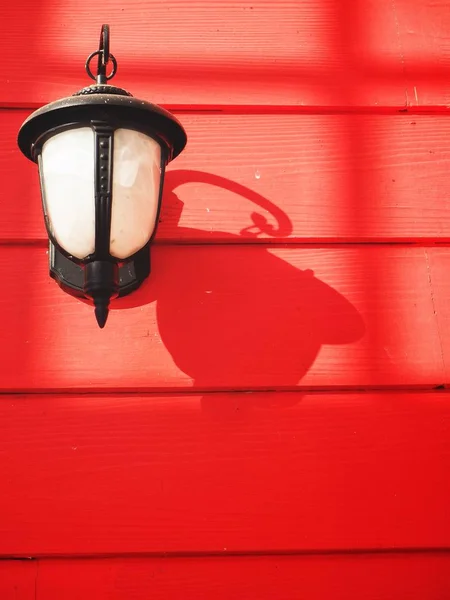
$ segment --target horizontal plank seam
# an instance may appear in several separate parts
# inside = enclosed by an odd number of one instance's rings
[[[385,555],[390,556],[395,555],[432,554],[440,555],[445,554],[450,554],[450,546],[443,547],[405,547],[346,549],[339,548],[333,549],[322,549],[258,550],[221,551],[155,552],[96,553],[38,553],[30,555],[10,554],[0,554],[0,561],[15,561],[64,560],[78,560],[143,559],[188,559],[203,558],[268,557],[277,557],[340,556],[374,556]]]
[[[384,115],[388,114],[421,115],[445,115],[450,114],[450,106],[446,105],[386,106],[370,106],[352,105],[345,106],[325,105],[196,105],[162,104],[164,108],[178,114],[216,114],[255,115],[330,115],[355,114]],[[0,101],[0,110],[21,110],[32,111],[41,107],[44,103],[9,103]]]
[[[190,239],[186,240],[172,239],[157,239],[153,242],[153,246],[221,246],[244,247],[257,246],[303,248],[319,248],[380,246],[395,247],[401,246],[422,248],[433,247],[450,247],[450,237],[433,238],[382,238],[301,238],[292,237],[280,239],[258,238],[240,239],[236,240],[232,239]],[[48,244],[48,238],[32,238],[28,239],[2,238],[0,242],[0,247],[24,247],[47,248]]]
[[[110,388],[106,387],[91,388],[30,388],[14,389],[8,388],[0,389],[0,398],[44,395],[49,396],[78,396],[82,395],[87,397],[110,396],[166,396],[189,396],[229,394],[251,395],[265,393],[290,394],[294,393],[316,395],[342,395],[367,393],[388,394],[393,393],[397,394],[422,393],[450,395],[450,384],[441,384],[420,385],[368,386],[341,386],[313,387],[309,386],[285,387],[265,387],[248,389],[244,388],[240,389],[233,388],[213,389],[172,388],[168,387],[162,388]]]

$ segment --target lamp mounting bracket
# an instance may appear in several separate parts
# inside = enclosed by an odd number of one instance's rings
[[[113,54],[111,54],[109,49],[110,43],[110,32],[109,25],[103,23],[101,30],[99,46],[98,50],[90,54],[87,59],[85,65],[86,71],[89,77],[94,80],[100,85],[105,84],[114,77],[117,71],[117,61]],[[91,62],[96,56],[98,57],[97,66],[97,73],[95,76],[92,72],[90,64]],[[107,72],[107,67],[110,61],[112,64],[112,71],[108,76]]]

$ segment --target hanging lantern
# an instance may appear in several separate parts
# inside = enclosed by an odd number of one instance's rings
[[[156,231],[161,204],[165,166],[184,149],[187,140],[185,130],[172,114],[158,106],[132,97],[130,92],[107,83],[117,72],[117,61],[109,51],[109,26],[102,25],[99,50],[88,56],[85,71],[97,82],[71,96],[46,105],[29,116],[18,133],[18,146],[26,157],[38,164],[45,222],[49,238],[49,253],[50,273],[63,290],[77,297],[89,299],[93,302],[98,325],[103,328],[106,322],[111,298],[128,294],[138,288],[150,272],[150,246]],[[91,61],[98,56],[96,77],[91,70]],[[110,64],[113,68],[108,76],[107,69]]]

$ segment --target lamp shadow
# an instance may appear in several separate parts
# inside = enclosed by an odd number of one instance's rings
[[[241,185],[210,174],[193,171],[173,171],[166,174],[164,206],[181,215],[183,204],[174,192],[177,187],[192,181],[218,185],[245,197],[270,214],[278,225],[270,225],[266,217],[256,212],[251,214],[252,225],[241,231],[240,235],[215,232],[211,236],[231,243],[212,245],[155,245],[152,249],[152,273],[139,290],[129,296],[116,301],[111,308],[122,309],[144,305],[156,301],[158,326],[161,339],[177,366],[194,380],[195,388],[219,392],[202,396],[203,410],[215,418],[243,417],[255,408],[279,408],[291,405],[301,399],[299,394],[269,394],[276,399],[268,401],[268,395],[256,394],[237,395],[231,403],[220,389],[257,390],[295,387],[312,366],[322,346],[326,344],[349,344],[359,339],[364,333],[363,320],[353,305],[334,289],[316,277],[311,269],[302,270],[283,260],[283,249],[260,243],[247,243],[249,237],[257,238],[261,233],[278,238],[290,236],[292,225],[287,215],[267,199]],[[191,229],[179,232],[181,238],[204,239],[204,232]]]

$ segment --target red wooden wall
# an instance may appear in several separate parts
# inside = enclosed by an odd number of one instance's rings
[[[450,338],[450,2],[425,0],[104,0],[19,0],[0,6],[0,168],[2,185],[0,231],[1,331],[0,414],[0,598],[25,600],[185,598],[433,600],[450,598],[450,404],[448,398]],[[162,220],[153,252],[153,274],[140,291],[115,305],[105,330],[98,330],[90,307],[62,293],[48,277],[46,246],[35,167],[19,154],[15,140],[20,124],[33,108],[85,86],[84,59],[95,47],[102,22],[112,25],[112,50],[120,62],[116,81],[139,96],[175,109],[190,137],[186,152],[171,165],[166,184]]]

